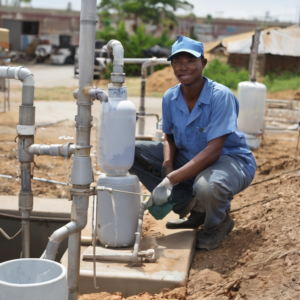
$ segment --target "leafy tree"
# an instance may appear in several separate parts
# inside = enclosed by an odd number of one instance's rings
[[[109,26],[104,30],[97,32],[96,38],[105,40],[107,42],[112,39],[116,39],[121,42],[124,48],[124,57],[129,58],[144,58],[143,48],[144,49],[151,47],[155,45],[159,45],[163,47],[167,47],[171,46],[175,42],[169,38],[167,32],[163,32],[162,36],[157,38],[150,34],[146,34],[145,25],[141,24],[137,29],[135,34],[131,36],[127,33],[124,22],[122,20],[116,29]],[[127,75],[140,75],[141,69],[141,64],[124,64],[124,70]],[[107,72],[110,73],[110,71]]]
[[[177,9],[184,9],[188,10],[193,8],[193,5],[187,1],[183,0],[119,0],[121,1],[113,0],[101,0],[98,8],[103,11],[109,11],[111,10],[117,12],[120,21],[123,17],[133,16],[135,21],[135,30],[137,30],[138,22],[139,17],[142,21],[151,23],[156,24],[160,23],[163,19],[167,19],[171,20],[176,23],[177,23],[176,17],[174,13]]]

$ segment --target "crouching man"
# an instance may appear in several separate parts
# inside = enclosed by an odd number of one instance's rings
[[[203,76],[203,70],[207,62],[204,57],[203,44],[181,35],[172,47],[172,54],[169,58],[175,75],[180,83],[167,91],[164,95],[162,103],[162,127],[165,135],[164,143],[141,141],[136,142],[134,165],[130,171],[138,176],[140,180],[151,193],[148,206],[163,205],[169,201],[173,206],[173,211],[179,215],[180,219],[167,222],[166,227],[171,229],[186,228],[197,228],[203,224],[203,229],[198,232],[196,244],[197,248],[212,250],[218,247],[234,227],[234,222],[229,213],[231,201],[234,195],[240,192],[249,186],[254,177],[256,168],[256,162],[243,133],[237,130],[237,121],[239,110],[238,100],[228,88]],[[182,218],[190,213],[187,219]]]

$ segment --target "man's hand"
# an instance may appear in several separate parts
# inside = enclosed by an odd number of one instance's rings
[[[163,205],[167,202],[173,188],[173,186],[168,178],[169,177],[165,177],[161,183],[155,188],[151,194],[150,198],[147,203],[147,208],[148,208],[154,205]]]

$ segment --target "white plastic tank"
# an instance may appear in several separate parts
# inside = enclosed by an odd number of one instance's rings
[[[127,87],[115,87],[110,84],[108,88],[108,96],[109,102],[102,102],[99,118],[99,122],[97,128],[97,161],[99,165],[108,176],[125,176],[132,165],[134,160],[135,137],[136,115],[136,110],[134,104],[127,100]]]
[[[53,261],[41,259],[31,259],[20,259],[8,261],[0,264],[0,300],[14,300],[18,299],[23,300],[31,300],[35,299],[48,300],[68,300],[68,288],[66,274],[66,268],[62,265]]]
[[[250,134],[256,135],[264,133],[265,121],[266,97],[266,92],[267,90],[265,85],[257,82],[252,82],[242,82],[238,84],[238,94],[239,106],[238,129],[245,133]]]
[[[128,247],[133,246],[135,239],[135,233],[137,229],[138,220],[140,205],[140,196],[138,195],[117,192],[113,192],[114,200],[108,191],[97,191],[97,234],[101,244],[108,247]],[[97,186],[105,186],[113,189],[137,193],[141,193],[141,189],[138,178],[137,176],[133,175],[118,177],[110,177],[102,174],[98,177]]]

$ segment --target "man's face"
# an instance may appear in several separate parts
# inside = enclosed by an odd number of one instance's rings
[[[201,58],[197,58],[191,54],[186,52],[181,52],[173,56],[172,66],[176,77],[179,81],[181,83],[184,85],[190,85],[199,80],[202,76],[202,72],[206,64],[206,60],[201,61]]]

